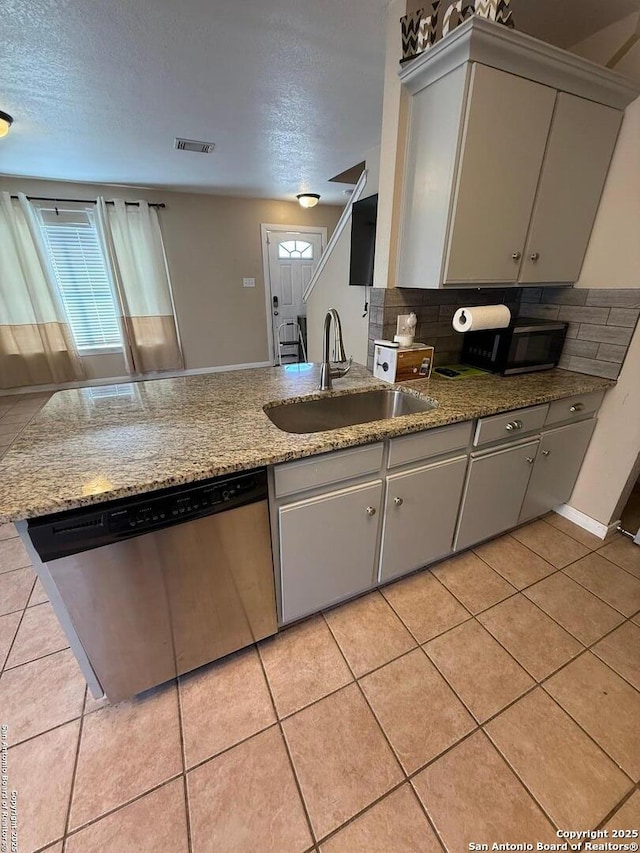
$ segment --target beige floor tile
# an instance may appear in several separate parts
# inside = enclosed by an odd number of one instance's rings
[[[8,572],[3,574],[0,586],[0,615],[24,609],[26,606],[33,588],[35,580],[35,574],[32,568],[29,567]]]
[[[603,828],[611,830],[618,829],[616,830],[640,829],[640,791],[635,791],[606,823]],[[626,841],[625,838],[620,840]]]
[[[441,847],[418,802],[414,793],[409,785],[403,785],[344,828],[321,846],[321,853],[440,853]]]
[[[189,804],[194,853],[289,853],[299,853],[311,846],[312,841],[303,808],[279,728],[275,725],[188,773]]]
[[[374,717],[356,685],[349,685],[340,691],[301,711],[283,722],[284,732],[291,752],[293,763],[317,838],[322,838],[388,791],[402,780],[402,773]]]
[[[68,647],[69,643],[50,604],[46,603],[26,610],[18,631],[13,648],[6,663],[6,667],[13,667],[36,659]]]
[[[0,573],[11,571],[31,565],[29,558],[20,538],[11,538],[0,541]]]
[[[478,721],[483,722],[533,686],[534,682],[487,631],[474,620],[457,627],[428,643],[424,647],[432,660]]]
[[[542,689],[538,688],[520,700],[489,723],[484,728],[502,754],[558,827],[596,827],[631,787],[631,783],[612,761]]]
[[[601,548],[598,553],[629,572],[640,578],[640,547],[627,538],[620,536],[610,543]]]
[[[18,791],[19,849],[22,853],[30,853],[63,836],[72,784],[73,769],[76,755],[79,732],[79,721],[74,721],[10,749],[8,753],[8,788]]]
[[[423,643],[470,618],[470,614],[440,582],[433,575],[431,571],[425,570],[386,587],[380,591],[419,643]]]
[[[17,537],[17,532],[14,525],[10,523],[6,523],[4,524],[0,524],[0,541],[5,540],[11,538]]]
[[[260,653],[278,712],[281,717],[296,711],[349,683],[353,678],[340,650],[324,619],[320,615],[285,630],[260,644]]]
[[[84,708],[83,713],[87,714],[108,706],[111,704],[106,696],[102,696],[98,698],[94,698],[90,690],[87,688]]]
[[[180,677],[179,684],[186,766],[190,767],[230,747],[274,723],[276,718],[261,664],[255,647],[251,647]]]
[[[583,650],[582,645],[528,599],[520,594],[497,605],[484,613],[479,615],[478,619],[488,630],[536,680],[540,681]]]
[[[635,781],[640,781],[640,739],[639,732],[640,710],[640,694],[605,664],[593,655],[587,652],[569,664],[545,683],[544,687],[559,703]]]
[[[556,571],[556,568],[510,535],[506,535],[484,544],[474,549],[476,554],[480,557],[517,589],[521,589],[532,584]]]
[[[476,727],[476,723],[426,656],[422,649],[417,649],[364,677],[360,683],[371,706],[406,772],[411,773],[438,755]]]
[[[587,645],[596,641],[623,621],[623,616],[564,574],[558,572],[527,589],[523,593],[579,640]]]
[[[632,617],[631,621],[635,624],[639,626],[640,626],[640,613],[633,617]]]
[[[131,804],[120,809],[68,838],[66,842],[66,853],[107,853],[111,851],[134,851],[138,853],[156,853],[161,850],[170,853],[187,853],[188,847],[185,795],[183,777],[165,785]]]
[[[15,636],[21,616],[21,612],[17,612],[0,617],[0,671],[4,665],[8,653]]]
[[[46,848],[41,853],[63,853],[63,842],[59,842]]]
[[[603,660],[620,675],[640,690],[640,628],[631,622],[627,622],[605,637],[592,648],[593,653]]]
[[[415,647],[416,643],[384,598],[379,592],[374,592],[347,604],[330,611],[325,614],[329,626],[352,669],[358,677]]]
[[[445,561],[434,568],[433,572],[437,577],[471,613],[479,613],[511,595],[515,592],[515,588],[471,551]]]
[[[575,540],[543,520],[539,520],[513,531],[511,535],[523,544],[531,549],[557,568],[562,568],[589,553],[590,549]]]
[[[578,561],[565,569],[565,573],[626,616],[631,616],[640,609],[640,580],[598,554],[593,553]]]
[[[41,733],[78,717],[82,712],[85,690],[85,681],[71,652],[66,650],[50,656],[4,672],[0,678],[0,706],[2,710],[2,721],[9,725],[9,743],[13,744]]]
[[[582,544],[591,550],[595,550],[603,546],[603,540],[599,537],[593,534],[566,518],[553,511],[547,516],[545,516],[544,521],[551,525]]]
[[[454,748],[416,776],[413,783],[447,849],[453,853],[469,849],[470,842],[491,844],[496,841],[515,844],[553,841],[553,829],[540,809],[483,733],[479,731]]]
[[[48,597],[43,587],[39,578],[38,577],[28,602],[28,608],[36,605],[45,603],[49,601]]]
[[[77,828],[138,796],[182,771],[177,691],[176,686],[172,683],[116,705],[107,707],[84,717],[70,817],[70,828]]]

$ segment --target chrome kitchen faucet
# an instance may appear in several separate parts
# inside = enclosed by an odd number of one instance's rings
[[[353,361],[352,357],[349,358],[347,366],[343,368],[331,366],[330,357],[330,339],[331,321],[334,320],[336,331],[336,343],[335,362],[339,363],[343,363],[347,362],[344,346],[340,318],[336,309],[332,308],[327,313],[324,320],[323,343],[323,359],[321,367],[319,390],[332,390],[332,379],[344,376],[350,369]]]

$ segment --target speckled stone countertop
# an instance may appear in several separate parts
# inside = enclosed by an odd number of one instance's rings
[[[326,396],[318,391],[319,365],[266,368],[217,373],[57,392],[38,414],[0,462],[0,522],[20,520],[241,470],[300,458],[606,388],[616,383],[592,376],[555,370],[508,378],[491,375],[453,381],[437,377],[404,383],[402,388],[437,401],[437,408],[427,412],[312,434],[292,434],[281,431],[266,416],[262,407],[271,403]],[[333,395],[389,385],[374,379],[365,368],[355,364],[348,376],[334,381]]]

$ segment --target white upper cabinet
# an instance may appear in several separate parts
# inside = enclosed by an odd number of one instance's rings
[[[400,77],[411,95],[403,180],[398,261],[398,286],[428,288],[461,286],[574,283],[578,278],[609,167],[625,106],[638,94],[638,87],[619,75],[528,36],[476,17],[464,23],[446,38],[404,67]]]

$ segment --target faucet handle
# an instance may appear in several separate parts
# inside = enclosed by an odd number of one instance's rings
[[[346,375],[352,367],[353,362],[353,358],[354,357],[350,356],[347,362],[346,367],[338,367],[334,368],[335,371],[334,376],[338,377],[342,377]]]

